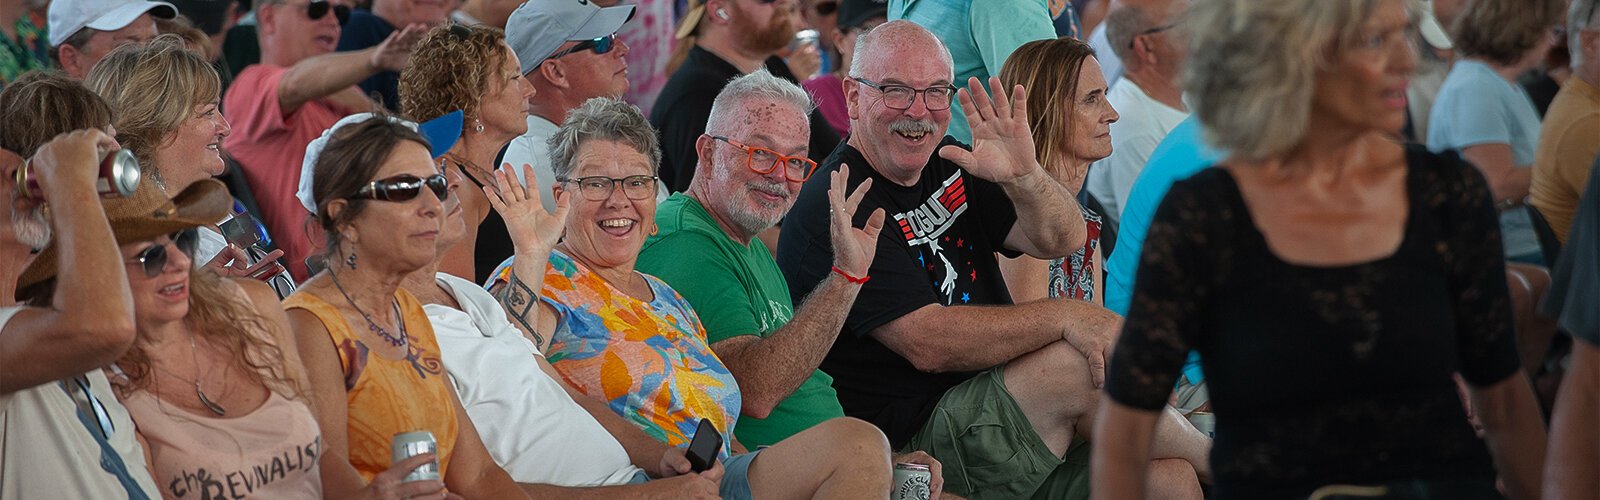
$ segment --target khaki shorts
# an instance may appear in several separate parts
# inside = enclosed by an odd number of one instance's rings
[[[945,481],[944,490],[973,499],[1018,499],[1023,498],[1082,499],[1088,497],[1090,447],[1086,441],[1075,438],[1064,458],[1057,458],[1035,432],[1020,408],[1003,385],[1003,366],[984,372],[950,389],[943,395],[926,424],[911,440],[904,451],[923,450],[941,461]]]

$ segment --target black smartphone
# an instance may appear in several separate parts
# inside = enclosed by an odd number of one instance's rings
[[[260,235],[257,231],[253,218],[247,211],[234,215],[228,220],[218,225],[227,242],[243,248],[250,248],[261,241]]]
[[[712,468],[722,447],[723,439],[719,432],[708,419],[701,419],[686,453],[687,458],[691,464],[691,471],[696,472],[703,472]]]

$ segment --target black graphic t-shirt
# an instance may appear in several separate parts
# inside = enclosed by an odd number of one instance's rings
[[[842,142],[806,183],[782,227],[777,259],[795,298],[802,301],[831,271],[833,260],[828,222],[828,180],[841,163],[851,165],[848,187],[852,190],[870,176],[874,181],[856,213],[854,225],[862,225],[876,207],[885,209],[887,215],[867,281],[857,298],[840,335],[820,368],[834,377],[834,385],[846,414],[875,423],[884,430],[894,447],[902,446],[923,426],[939,398],[950,388],[976,373],[923,373],[869,334],[877,328],[927,305],[1004,305],[1012,303],[995,258],[1016,219],[1015,208],[999,186],[968,173],[934,154],[915,186],[900,186],[878,174],[856,148]],[[966,146],[947,136],[942,144]]]

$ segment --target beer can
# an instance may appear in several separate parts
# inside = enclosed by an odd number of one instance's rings
[[[96,190],[103,197],[125,197],[131,195],[137,188],[141,179],[140,165],[132,152],[126,149],[109,152],[102,152],[100,159]],[[43,192],[37,181],[37,174],[32,170],[31,160],[26,162],[18,169],[16,183],[20,196],[35,199],[43,199]]]
[[[437,453],[437,445],[434,437],[429,431],[420,430],[410,432],[398,433],[393,437],[391,449],[391,464],[395,464],[417,455],[427,453]],[[425,480],[440,480],[439,467],[437,457],[432,461],[418,467],[410,472],[403,478],[401,482],[409,482]]]
[[[929,466],[921,464],[903,463],[896,463],[893,471],[894,489],[891,494],[891,500],[929,500],[931,496],[931,474]]]

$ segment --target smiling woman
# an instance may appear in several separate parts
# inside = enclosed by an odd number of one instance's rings
[[[146,46],[126,45],[108,54],[88,75],[85,84],[106,99],[116,112],[114,123],[119,143],[133,152],[149,175],[170,194],[181,192],[196,181],[221,174],[225,168],[218,147],[232,130],[228,122],[217,109],[221,88],[220,80],[214,68],[198,55],[187,50],[182,38],[170,34],[161,36]]]

